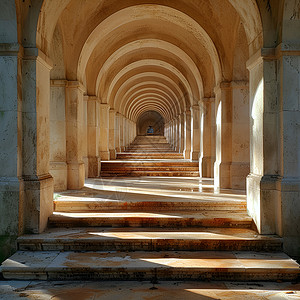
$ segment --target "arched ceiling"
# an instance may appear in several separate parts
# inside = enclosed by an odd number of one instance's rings
[[[38,24],[37,37],[38,47],[54,60],[65,65],[56,67],[63,71],[67,80],[78,80],[84,84],[88,94],[97,96],[101,101],[134,121],[142,114],[149,110],[157,111],[162,115],[166,122],[199,102],[204,97],[213,97],[214,87],[222,81],[230,81],[237,78],[233,73],[246,74],[238,70],[236,61],[240,62],[241,68],[245,68],[245,60],[261,46],[262,26],[256,0],[123,0],[45,0],[42,6]],[[235,48],[236,44],[241,49],[248,49],[248,54],[237,58]],[[53,57],[60,52],[63,58]],[[62,51],[54,51],[58,46]],[[52,74],[59,74],[54,70]]]

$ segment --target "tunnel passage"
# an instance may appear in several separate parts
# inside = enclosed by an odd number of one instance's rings
[[[152,126],[154,133],[152,134],[157,135],[163,135],[164,133],[164,126],[165,122],[164,119],[158,112],[154,111],[147,111],[142,114],[138,119],[137,124],[137,135],[147,135],[147,130],[149,126]]]

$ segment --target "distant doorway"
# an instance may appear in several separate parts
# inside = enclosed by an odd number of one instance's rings
[[[148,133],[151,126],[152,131],[151,135],[163,135],[164,133],[164,126],[165,122],[164,119],[158,112],[154,111],[148,111],[144,113],[138,118],[137,125],[137,134],[140,135],[147,135],[147,131]]]

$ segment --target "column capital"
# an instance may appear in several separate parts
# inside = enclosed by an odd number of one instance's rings
[[[44,66],[50,70],[53,68],[53,63],[51,59],[44,53],[39,49],[35,47],[30,47],[32,48],[24,48],[24,55],[23,60],[35,60],[39,62]]]
[[[199,102],[198,100],[198,104],[199,106],[203,105],[204,102],[205,104],[208,103],[213,103],[215,101],[215,97],[206,97],[202,98]]]
[[[201,109],[200,108],[200,106],[198,105],[194,105],[190,107],[191,112],[192,111]]]
[[[75,90],[75,88],[80,90],[83,93],[85,93],[86,90],[84,85],[79,81],[67,81],[66,84],[66,88],[71,88],[69,89],[74,88]]]
[[[99,102],[100,100],[97,96],[93,95],[87,95],[88,100],[87,98],[87,100],[91,102]]]
[[[109,110],[110,108],[109,104],[101,103],[100,103],[99,107],[104,110],[104,109]]]
[[[18,56],[20,51],[21,52],[23,53],[24,49],[20,44],[16,42],[17,43],[0,43],[0,56]]]
[[[50,86],[53,87],[66,87],[67,83],[67,80],[50,80]]]
[[[190,109],[185,111],[184,114],[187,115],[191,115],[191,107]]]

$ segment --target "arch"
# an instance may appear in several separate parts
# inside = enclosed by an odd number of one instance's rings
[[[111,34],[111,28],[119,28],[123,25],[132,22],[150,18],[155,21],[170,23],[174,26],[178,26],[185,29],[184,30],[188,33],[192,34],[204,47],[210,55],[214,70],[216,82],[220,81],[222,77],[220,58],[213,42],[203,28],[195,21],[183,13],[179,11],[169,7],[158,5],[140,5],[122,9],[110,16],[97,26],[89,36],[86,41],[81,51],[77,71],[78,79],[83,82],[84,80],[84,74],[89,60],[97,44],[106,36]]]
[[[171,86],[164,84],[160,82],[152,81],[146,81],[144,82],[138,83],[134,85],[129,89],[126,92],[121,98],[122,99],[119,105],[116,106],[116,110],[117,109],[123,112],[125,108],[127,101],[128,103],[127,98],[129,98],[136,93],[141,92],[144,90],[149,90],[153,91],[157,90],[167,94],[169,99],[171,99],[175,103],[174,108],[179,111],[180,109],[180,105],[177,100],[180,96],[180,95],[176,89],[172,89],[173,86]],[[185,110],[186,106],[185,105],[181,108]]]
[[[144,70],[146,70],[146,73],[155,73],[159,74],[165,78],[169,78],[178,85],[181,86],[185,93],[189,95],[189,100],[197,99],[192,90],[188,82],[184,76],[177,70],[167,63],[154,60],[150,60],[142,61],[144,60],[136,62],[130,65],[124,69],[113,79],[111,84],[108,89],[108,97],[107,101],[111,104],[111,97],[112,91],[119,82],[126,81],[127,78],[130,78],[144,74]],[[115,102],[117,98],[114,98]],[[194,103],[189,104],[193,105]]]
[[[166,76],[158,73],[150,72],[145,72],[140,74],[139,74],[132,77],[128,79],[123,83],[121,85],[110,98],[111,98],[113,102],[109,102],[110,106],[114,108],[116,108],[115,103],[116,103],[116,99],[122,98],[122,93],[124,94],[127,90],[127,89],[135,84],[139,84],[138,83],[151,81],[163,83],[163,84],[173,88],[178,94],[180,96],[176,99],[178,102],[178,105],[183,109],[183,105],[182,101],[189,102],[185,104],[188,108],[190,106],[189,103],[190,99],[189,98],[190,95],[185,94],[185,91],[181,90],[173,80]],[[179,98],[180,99],[184,100],[179,102]]]
[[[177,62],[180,62],[180,64],[183,68],[188,70],[189,73],[191,73],[195,80],[199,90],[198,92],[200,99],[203,95],[203,84],[201,75],[198,68],[192,59],[181,49],[175,45],[168,42],[161,40],[148,39],[144,40],[137,40],[125,45],[120,48],[109,57],[101,68],[98,74],[96,82],[97,91],[96,93],[100,99],[107,96],[102,91],[106,85],[107,80],[106,78],[110,72],[110,69],[113,68],[117,61],[121,59],[124,64],[125,58],[130,54],[132,54],[136,56],[139,55],[142,50],[161,52],[162,50],[167,53],[169,60],[171,56],[174,56]]]

